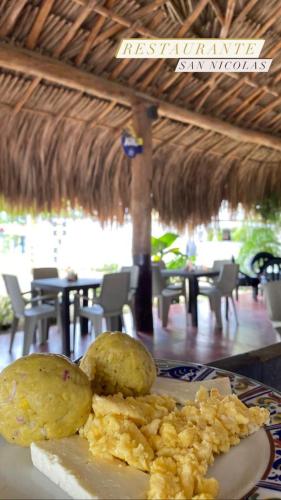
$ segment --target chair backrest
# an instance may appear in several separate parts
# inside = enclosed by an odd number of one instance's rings
[[[136,291],[138,285],[139,277],[139,266],[135,265],[131,266],[122,266],[121,268],[121,272],[129,272],[130,274],[130,291]]]
[[[237,284],[238,275],[239,269],[239,264],[229,263],[228,264],[224,264],[221,269],[220,274],[218,278],[216,283],[216,287],[219,289],[222,294],[222,295],[226,295],[231,294],[231,293],[236,286]]]
[[[160,261],[154,261],[150,264],[153,266],[159,267],[161,269],[166,269],[166,265],[164,261],[162,260],[158,260]]]
[[[46,267],[42,268],[33,268],[32,272],[33,274],[33,279],[39,279],[56,278],[59,276],[58,269],[54,267]]]
[[[277,281],[272,281],[264,284],[263,287],[266,306],[269,317],[271,321],[281,321],[281,280]]]
[[[14,314],[18,317],[22,316],[24,314],[25,304],[25,303],[22,296],[17,277],[13,275],[3,274],[3,278],[9,298],[10,298],[11,303]]]
[[[279,257],[274,257],[267,262],[262,271],[260,275],[260,279],[264,284],[264,282],[275,281],[281,280],[281,258]]]
[[[217,271],[221,271],[223,265],[227,264],[231,264],[233,262],[230,260],[215,260],[213,261],[212,270]]]
[[[100,298],[99,301],[105,312],[121,312],[124,305],[127,304],[130,285],[130,272],[118,272],[116,273],[108,274],[104,275],[103,280]]]
[[[165,280],[161,273],[161,267],[152,265],[152,291],[153,297],[157,297],[161,295],[162,291],[165,287]]]
[[[251,261],[250,266],[250,267],[254,274],[259,275],[263,270],[268,262],[274,257],[271,253],[267,252],[260,252],[255,255]]]

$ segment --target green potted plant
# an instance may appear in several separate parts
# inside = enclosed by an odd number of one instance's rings
[[[151,246],[152,262],[158,262],[164,260],[166,264],[167,268],[180,268],[185,266],[187,262],[187,256],[181,252],[179,248],[172,246],[179,236],[177,233],[166,232],[161,236],[157,238],[153,236],[151,238]],[[166,257],[173,257],[166,261]]]
[[[10,301],[8,297],[4,296],[0,297],[0,330],[4,330],[8,328],[9,328],[12,323],[13,317],[13,313]]]

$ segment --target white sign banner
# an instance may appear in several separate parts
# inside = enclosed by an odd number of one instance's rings
[[[177,64],[175,72],[230,72],[255,72],[253,73],[262,72],[268,72],[272,63],[272,59],[241,59],[231,58],[219,59],[214,58],[210,59],[180,59]]]
[[[132,39],[123,39],[121,42],[116,54],[116,58],[135,58],[139,59],[150,58],[164,58],[162,59],[173,58],[177,59],[184,58],[198,59],[207,58],[258,58],[264,45],[265,40],[261,39],[182,39],[178,38],[158,39],[152,39],[134,38]]]

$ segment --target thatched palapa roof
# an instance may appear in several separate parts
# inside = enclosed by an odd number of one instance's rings
[[[281,0],[138,0],[0,0],[0,106],[1,110],[0,141],[0,196],[13,207],[36,210],[60,210],[68,202],[98,215],[102,221],[117,217],[121,222],[125,212],[130,209],[130,185],[132,162],[125,157],[120,144],[120,132],[131,121],[131,100],[135,95],[158,105],[159,117],[153,124],[153,175],[152,184],[153,206],[162,221],[179,225],[206,222],[218,212],[222,200],[228,200],[232,208],[241,202],[247,207],[275,193],[281,193]],[[138,37],[199,37],[266,38],[261,57],[274,58],[270,73],[245,74],[217,73],[174,73],[175,60],[117,60],[114,56],[121,38]]]

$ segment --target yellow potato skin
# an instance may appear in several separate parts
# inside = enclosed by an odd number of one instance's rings
[[[120,392],[125,396],[138,396],[148,394],[152,385],[156,378],[156,368],[152,357],[144,345],[139,341],[126,334],[118,332],[106,332],[99,335],[95,341],[91,344],[80,362],[80,367],[89,377],[92,382],[93,393],[105,395],[115,394]],[[92,365],[94,377],[90,376]]]
[[[52,354],[33,354],[21,358],[14,362],[2,371],[0,375],[0,432],[7,441],[23,446],[28,446],[33,441],[55,438],[67,437],[75,433],[86,421],[90,413],[92,396],[91,386],[88,379],[79,367],[63,356]]]

